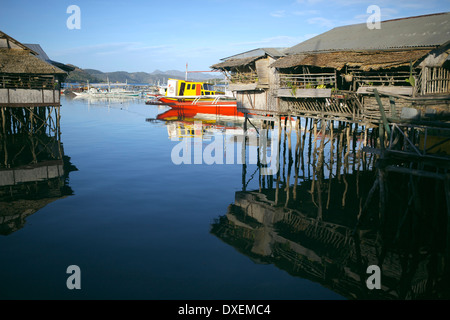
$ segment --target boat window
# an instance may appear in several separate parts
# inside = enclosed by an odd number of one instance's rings
[[[205,95],[210,95],[210,92],[207,91],[206,90]]]
[[[191,84],[188,84],[187,86],[187,90],[189,90],[191,86]]]
[[[181,96],[184,95],[185,88],[185,84],[183,81],[180,85],[179,95]]]
[[[197,87],[196,86],[195,84],[192,84],[192,88],[193,90]]]
[[[205,95],[205,93],[206,92],[202,91],[202,95]]]

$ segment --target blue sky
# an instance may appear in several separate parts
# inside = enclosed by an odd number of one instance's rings
[[[12,0],[3,0],[0,12],[0,30],[23,43],[39,43],[53,60],[76,65],[82,68],[91,68],[103,71],[151,72],[156,69],[184,71],[187,63],[190,71],[208,70],[211,65],[220,62],[221,58],[261,47],[289,47],[338,26],[366,22],[369,15],[367,8],[372,4],[381,8],[381,20],[385,20],[418,15],[450,11],[450,0],[270,0],[184,0],[153,1],[133,0],[124,1],[90,0],[42,0],[38,1]],[[71,15],[66,9],[72,4],[80,7],[81,29],[68,29],[66,23]]]

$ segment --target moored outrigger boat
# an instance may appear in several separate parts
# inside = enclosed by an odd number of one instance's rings
[[[227,94],[223,91],[215,90],[213,85],[202,82],[198,82],[173,79],[169,79],[167,89],[164,95],[159,96],[145,103],[150,104],[164,104],[173,108],[196,109],[203,111],[205,113],[218,113],[229,115],[238,115],[236,99],[231,94]]]
[[[193,81],[189,81],[177,79],[169,79],[167,86],[165,90],[165,93],[158,96],[159,99],[167,103],[172,103],[194,101],[213,101],[219,97],[229,99],[234,99],[234,96],[231,94],[226,94],[226,91],[216,90],[214,85],[205,82]]]

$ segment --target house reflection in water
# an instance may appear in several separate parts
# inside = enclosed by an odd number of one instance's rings
[[[68,176],[71,171],[77,170],[70,162],[70,158],[64,155],[63,147],[60,140],[59,115],[59,107],[38,107],[16,108],[2,107],[2,121],[0,121],[0,234],[5,235],[11,234],[24,226],[26,217],[36,212],[50,203],[74,193],[68,185]]]
[[[253,175],[247,175],[247,163],[242,163],[242,191],[235,192],[235,202],[229,205],[227,213],[215,219],[211,226],[211,233],[257,263],[272,264],[294,276],[312,280],[349,299],[450,299],[449,275],[450,223],[448,215],[445,181],[425,176],[416,176],[399,172],[385,171],[377,154],[364,152],[365,147],[372,148],[377,145],[377,133],[366,126],[336,121],[327,121],[304,118],[293,121],[270,120],[257,122],[255,127],[245,125],[247,120],[221,123],[219,115],[209,121],[197,112],[190,114],[176,110],[170,110],[157,117],[167,123],[169,138],[197,137],[204,140],[210,140],[216,130],[227,130],[244,135],[244,139],[236,139],[236,144],[242,144],[242,151],[254,146],[261,152],[260,145],[250,146],[248,136],[253,134],[250,129],[263,128],[278,132],[279,169],[275,175],[262,175],[263,165],[259,162]],[[366,282],[372,274],[367,267],[372,265],[379,266],[381,273],[381,289],[369,289]],[[250,180],[257,180],[259,187],[251,189]],[[435,168],[435,173],[447,172],[441,168]],[[195,121],[201,121],[201,125],[195,127]]]
[[[319,136],[321,147],[308,151],[308,144],[301,153],[296,147],[292,157],[290,149],[280,148],[283,166],[276,177],[259,175],[259,189],[247,191],[244,183],[241,191],[235,193],[235,202],[229,206],[226,214],[217,218],[212,224],[210,232],[255,262],[272,264],[294,276],[312,280],[349,299],[450,299],[446,203],[443,182],[390,172],[383,187],[389,191],[382,204],[381,197],[372,193],[377,170],[374,164],[368,164],[361,151],[336,152],[336,141],[328,135]],[[372,273],[366,271],[369,265],[378,265],[381,271],[381,289],[368,289],[366,282]],[[382,205],[384,209],[382,216],[379,209]],[[324,145],[331,146],[326,153]]]

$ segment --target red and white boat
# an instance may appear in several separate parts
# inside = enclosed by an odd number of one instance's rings
[[[237,108],[237,100],[231,95],[226,95],[225,92],[214,90],[213,85],[202,82],[187,81],[175,79],[169,79],[167,89],[164,96],[159,96],[147,103],[149,104],[166,105],[175,108],[192,109],[197,110],[201,113],[210,114],[219,114],[232,116],[239,115]]]

